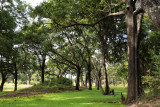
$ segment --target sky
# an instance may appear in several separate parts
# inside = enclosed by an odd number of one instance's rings
[[[32,6],[34,7],[41,3],[42,2],[46,0],[24,0],[22,0],[27,2],[25,3],[28,3]]]

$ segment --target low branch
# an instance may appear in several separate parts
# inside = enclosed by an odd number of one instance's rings
[[[111,13],[106,16],[111,16],[122,15],[126,13],[125,9],[124,11],[117,12],[115,13]]]

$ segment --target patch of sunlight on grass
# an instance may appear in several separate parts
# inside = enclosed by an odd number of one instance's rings
[[[2,90],[6,92],[7,91],[14,91],[14,84],[12,83],[5,83],[4,86],[4,90]],[[31,87],[33,85],[30,85],[18,84],[17,87],[18,90]]]

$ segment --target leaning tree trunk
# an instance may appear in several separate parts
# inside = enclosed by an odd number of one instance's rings
[[[99,82],[99,86],[101,91],[104,96],[105,94],[105,93],[102,87],[101,82],[101,77],[100,79],[101,75],[101,70],[98,70],[97,66],[96,65],[93,60],[92,58],[91,60],[93,65],[96,71],[97,77]]]
[[[3,90],[4,84],[6,81],[7,80],[6,75],[5,75],[2,73],[1,72],[2,80],[0,88],[0,92],[4,91]]]

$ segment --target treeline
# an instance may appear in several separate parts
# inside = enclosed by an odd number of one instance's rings
[[[61,78],[68,75],[76,77],[76,90],[79,90],[80,81],[82,86],[89,87],[89,90],[92,90],[93,79],[96,83],[97,89],[100,89],[103,95],[110,95],[110,90],[109,85],[111,82],[116,86],[117,81],[121,80],[124,86],[128,81],[128,94],[126,103],[129,103],[141,96],[144,91],[144,87],[142,85],[144,82],[144,86],[151,87],[154,85],[156,90],[158,89],[158,83],[160,67],[160,42],[159,44],[160,37],[160,33],[157,29],[159,25],[158,24],[156,29],[149,18],[146,14],[142,17],[142,13],[138,9],[138,7],[134,8],[136,0],[126,1],[116,4],[116,1],[108,0],[93,1],[91,0],[84,1],[74,0],[52,0],[44,2],[34,8],[20,1],[1,1],[0,44],[0,71],[2,79],[0,89],[2,91],[7,78],[12,76],[14,78],[15,86],[15,92],[17,89],[17,84],[18,76],[21,75],[28,74],[29,80],[30,81],[33,74],[39,75],[42,83],[43,83],[50,78]],[[158,17],[158,13],[148,12],[144,9],[140,9],[146,12],[149,16],[153,14]],[[155,78],[154,82],[150,81],[148,77]],[[29,23],[31,18],[37,20]],[[154,3],[153,1],[153,6],[158,6]],[[102,87],[102,78],[104,87]],[[154,22],[158,21],[154,18]],[[141,26],[141,21],[143,22]]]

